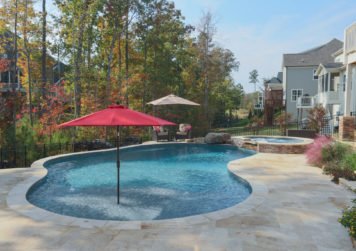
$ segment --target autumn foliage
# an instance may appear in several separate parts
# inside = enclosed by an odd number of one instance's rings
[[[120,0],[94,0],[90,1],[68,0],[55,1],[59,14],[52,20],[47,18],[47,29],[43,29],[42,13],[34,9],[34,1],[19,1],[9,0],[0,6],[0,54],[7,53],[8,59],[0,59],[0,72],[12,71],[13,80],[21,84],[21,91],[17,90],[19,96],[13,101],[14,95],[4,95],[0,98],[1,133],[8,134],[12,125],[19,130],[15,133],[18,139],[44,142],[59,139],[94,139],[102,137],[110,138],[113,134],[110,129],[101,129],[81,128],[74,130],[57,130],[56,125],[60,123],[104,108],[111,103],[121,103],[133,109],[156,115],[178,123],[188,123],[193,125],[194,133],[201,135],[207,132],[213,126],[231,118],[239,105],[243,94],[243,87],[233,82],[232,73],[239,69],[239,63],[232,52],[214,43],[214,35],[215,29],[211,14],[204,15],[202,19],[203,25],[195,27],[185,23],[184,17],[171,1],[163,0],[134,1]],[[155,110],[148,102],[172,93],[201,104],[200,107],[177,107]],[[147,130],[128,129],[128,134],[134,133],[147,134]],[[17,138],[13,138],[0,143],[7,144]],[[34,135],[23,128],[29,128],[34,131]],[[48,41],[41,41],[44,36]],[[14,76],[20,76],[17,81]],[[48,55],[42,54],[47,51]]]

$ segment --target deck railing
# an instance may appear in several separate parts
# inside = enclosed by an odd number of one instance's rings
[[[303,97],[298,97],[296,105],[297,108],[311,108],[315,106],[315,98],[311,96],[301,96]]]

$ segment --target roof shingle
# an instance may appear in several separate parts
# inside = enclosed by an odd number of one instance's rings
[[[329,63],[334,61],[332,54],[339,50],[343,47],[343,42],[337,39],[334,39],[329,42],[325,44],[320,46],[300,53],[292,54],[283,54],[283,67],[312,66],[317,66],[321,63]]]

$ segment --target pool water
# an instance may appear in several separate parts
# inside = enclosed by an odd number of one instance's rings
[[[252,155],[254,152],[242,150],[232,146],[214,146],[194,144],[164,144],[162,145],[141,146],[119,150],[121,159],[120,180],[120,205],[117,204],[116,193],[117,176],[116,161],[116,151],[90,153],[59,158],[46,162],[45,166],[48,170],[47,176],[32,187],[27,194],[27,199],[33,204],[41,208],[60,214],[84,218],[107,220],[151,220],[175,218],[205,213],[214,211],[232,206],[246,199],[251,194],[251,188],[247,182],[232,174],[227,169],[227,163],[232,160],[243,158]]]
[[[263,137],[255,136],[252,136],[248,137],[244,137],[250,139],[257,142],[277,143],[285,143],[283,144],[290,143],[300,143],[304,141],[301,139],[286,137]]]

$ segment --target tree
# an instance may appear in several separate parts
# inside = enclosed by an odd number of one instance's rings
[[[27,75],[28,91],[28,102],[29,100],[28,110],[30,122],[30,125],[33,126],[33,120],[34,122],[33,114],[32,93],[33,89],[32,76],[32,67],[31,65],[32,61],[32,57],[33,51],[37,49],[36,46],[36,37],[39,33],[38,27],[35,19],[36,17],[36,13],[33,7],[33,0],[24,0],[23,7],[23,15],[20,16],[20,32],[22,35],[23,48],[23,52],[26,58]]]
[[[319,104],[319,105],[313,108],[308,111],[308,126],[312,129],[316,131],[316,133],[319,133],[325,125],[326,121],[325,120],[326,111],[324,107],[323,106]]]
[[[212,13],[208,12],[203,15],[201,19],[201,23],[199,29],[198,41],[199,47],[201,51],[202,56],[201,60],[204,77],[204,106],[206,119],[209,121],[209,92],[210,84],[209,75],[210,59],[209,61],[210,53],[210,49],[214,46],[213,41],[213,37],[216,31],[216,28],[213,22],[213,18]]]
[[[0,62],[0,68],[10,67],[12,72],[15,68],[21,68],[21,81],[28,95],[26,109],[21,109],[24,96],[15,104],[11,97],[2,97],[1,103],[10,109],[0,109],[1,115],[11,110],[11,121],[19,116],[23,118],[18,128],[27,128],[27,123],[33,126],[37,138],[47,142],[56,123],[100,109],[112,102],[122,102],[135,109],[151,112],[152,107],[146,105],[147,102],[171,93],[193,100],[204,105],[195,109],[174,108],[170,113],[179,115],[192,123],[197,132],[202,134],[217,121],[232,121],[244,95],[242,86],[235,84],[231,75],[233,71],[238,70],[240,64],[230,50],[214,44],[213,40],[216,30],[211,13],[205,13],[196,35],[192,32],[195,28],[185,24],[183,14],[176,9],[173,2],[166,0],[55,0],[59,11],[53,24],[47,19],[46,0],[39,1],[43,9],[37,13],[33,8],[33,0],[0,0],[2,4],[0,8],[0,32],[7,31],[9,35],[0,41],[3,44],[6,39],[19,52],[18,67],[13,67],[15,61],[11,58],[8,62]],[[47,83],[50,77],[52,67],[55,63],[62,68],[65,63],[65,74],[62,88],[66,98],[54,100],[53,83]],[[82,128],[75,131],[80,138],[86,131],[91,133],[85,137],[98,137],[97,130]],[[0,123],[4,124],[9,135],[10,123],[8,118]],[[161,110],[161,115],[174,119],[178,119]],[[18,132],[18,139],[25,138]],[[48,124],[49,131],[42,127]],[[62,132],[71,138],[70,133]]]
[[[47,19],[46,4],[46,0],[42,0],[42,47],[41,66],[41,73],[42,93],[42,97],[44,101],[46,98],[46,92],[47,74],[46,70],[47,48],[47,41],[46,43],[47,35]]]
[[[276,124],[280,125],[280,130],[282,134],[284,133],[286,135],[287,126],[289,122],[290,122],[292,118],[292,114],[288,113],[287,113],[284,111],[277,116],[276,115],[275,122]]]
[[[259,75],[257,70],[255,69],[253,70],[248,74],[250,74],[249,79],[250,79],[249,83],[253,83],[254,85],[254,92],[257,92],[256,84],[259,82],[258,77]]]

